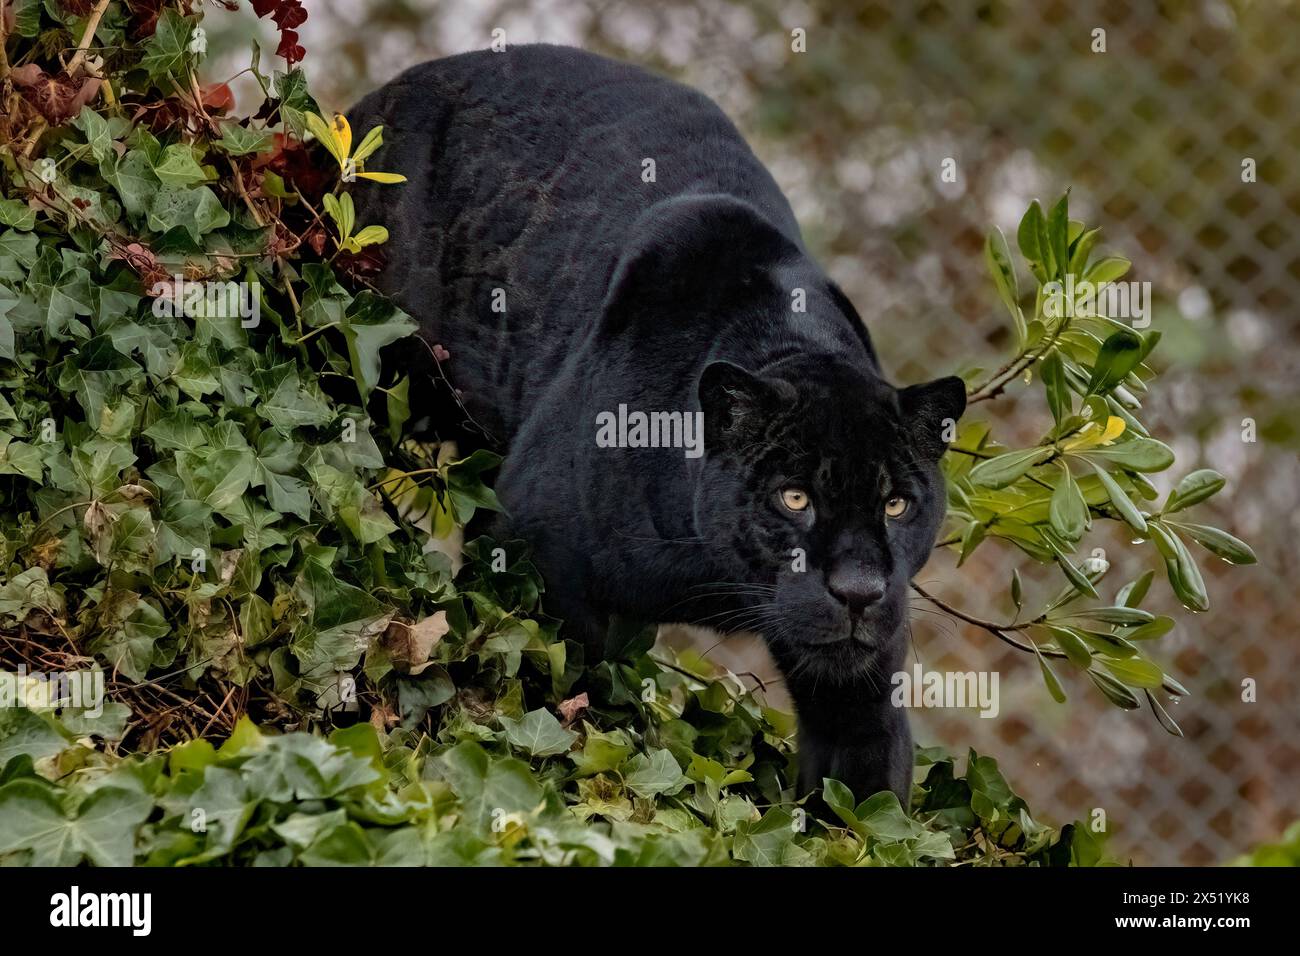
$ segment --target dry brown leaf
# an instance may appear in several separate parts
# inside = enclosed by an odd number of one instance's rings
[[[429,659],[434,647],[449,630],[446,612],[440,611],[414,624],[394,620],[381,639],[393,662],[394,666],[413,675],[419,674],[430,665]]]
[[[11,69],[9,76],[21,96],[42,115],[49,125],[58,126],[77,115],[83,106],[91,102],[99,91],[101,80],[93,78],[75,80],[63,73],[52,76],[46,73],[39,65],[32,63]]]
[[[587,693],[583,692],[573,697],[560,702],[558,709],[562,717],[562,725],[568,726],[589,707],[589,699]]]
[[[83,517],[83,525],[87,538],[91,542],[93,550],[97,557],[102,557],[107,544],[107,536],[116,517],[100,502],[96,500],[90,502]]]

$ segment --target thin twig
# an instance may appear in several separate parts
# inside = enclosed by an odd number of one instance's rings
[[[101,0],[91,13],[76,52],[66,68],[66,72],[70,77],[74,76],[85,58],[88,46],[93,38],[101,19],[109,4],[109,0]]]
[[[1021,631],[1044,621],[1043,617],[1018,624],[1000,624],[975,617],[952,606],[930,594],[913,581],[911,587],[922,597],[952,617],[987,631],[1006,643],[1024,652],[1059,658],[1066,658],[1065,654],[1059,651],[1043,650],[1012,637],[1009,632]]]

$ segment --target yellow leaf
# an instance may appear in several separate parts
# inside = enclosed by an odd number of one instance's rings
[[[331,125],[331,131],[334,135],[339,146],[339,154],[342,158],[340,162],[344,162],[351,153],[352,137],[350,125],[344,115],[340,113],[335,113]]]
[[[445,502],[441,495],[437,495],[432,503],[431,526],[433,538],[445,539],[454,532],[456,527],[454,514],[450,510],[449,502]]]
[[[1096,436],[1099,431],[1095,422],[1088,422],[1077,432],[1075,436],[1067,441],[1061,446],[1063,451],[1073,451],[1081,449],[1094,447],[1097,443]]]
[[[368,132],[357,147],[352,156],[355,162],[360,163],[370,156],[382,143],[382,126],[376,126]]]
[[[1099,445],[1110,445],[1119,437],[1123,434],[1126,428],[1126,424],[1124,420],[1116,416],[1109,416],[1106,425],[1105,429],[1099,440]]]
[[[390,173],[374,172],[357,172],[358,178],[364,178],[381,183],[390,184],[405,182],[408,179],[403,175]]]
[[[389,235],[388,230],[384,227],[375,225],[371,225],[360,230],[353,238],[358,247],[362,247],[374,244],[379,244],[387,241]]]
[[[347,157],[346,152],[340,152],[340,144],[331,127],[318,115],[314,113],[307,113],[304,118],[309,131],[317,138],[334,157],[339,165],[340,169],[344,168]]]

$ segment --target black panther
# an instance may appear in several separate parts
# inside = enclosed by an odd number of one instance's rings
[[[532,45],[464,54],[415,67],[361,101],[349,114],[359,132],[383,124],[385,144],[368,165],[408,176],[405,186],[356,185],[360,223],[384,223],[391,232],[380,285],[420,322],[422,336],[451,350],[445,369],[469,416],[502,445],[506,457],[496,485],[512,533],[530,541],[547,586],[546,607],[597,656],[611,621],[682,622],[762,633],[786,679],[799,715],[800,790],[811,792],[825,776],[843,780],[859,798],[889,788],[908,803],[913,751],[905,714],[889,704],[890,676],[904,663],[908,582],[928,558],[944,511],[944,491],[937,464],[947,431],[966,407],[962,381],[951,377],[900,389],[886,382],[860,315],[808,253],[786,198],[729,120],[706,95],[638,68],[570,48]],[[696,415],[702,414],[703,448],[597,444],[598,425],[621,407],[644,413],[678,413],[668,439],[684,446]]]

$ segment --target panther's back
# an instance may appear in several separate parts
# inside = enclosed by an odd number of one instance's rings
[[[366,163],[369,168],[405,174],[409,181],[397,187],[357,182],[358,224],[381,223],[391,231],[381,286],[421,323],[424,336],[453,350],[448,372],[475,418],[508,442],[548,380],[594,318],[620,252],[628,243],[635,221],[652,204],[673,195],[722,192],[749,201],[798,243],[798,228],[781,191],[724,114],[704,95],[642,69],[567,47],[529,44],[500,53],[477,51],[419,65],[363,99],[348,114],[358,136],[382,123],[386,144]],[[645,160],[654,160],[653,181],[647,181]]]

